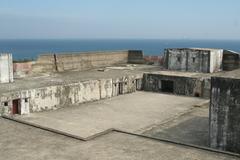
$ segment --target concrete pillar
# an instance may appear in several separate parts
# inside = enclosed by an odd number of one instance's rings
[[[8,83],[13,82],[13,68],[12,55],[10,54],[0,54],[0,83]]]

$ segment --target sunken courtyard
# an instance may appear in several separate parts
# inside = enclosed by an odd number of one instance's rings
[[[132,160],[136,159],[171,160],[175,159],[182,160],[236,160],[240,158],[240,80],[239,53],[223,49],[197,48],[170,48],[164,50],[164,55],[156,58],[147,57],[141,50],[75,53],[56,53],[40,54],[36,61],[22,62],[13,62],[12,53],[0,53],[0,159],[8,159],[21,160],[30,159],[34,160],[45,159],[127,159]]]

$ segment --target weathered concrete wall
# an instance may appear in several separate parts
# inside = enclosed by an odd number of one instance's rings
[[[187,58],[187,54],[185,49],[165,49],[164,54],[164,60],[165,68],[170,70],[183,71],[187,71],[186,65],[187,61],[186,62]]]
[[[211,51],[199,50],[190,50],[186,53],[188,54],[187,57],[188,55],[187,62],[187,70],[185,71],[195,72],[199,72],[208,73],[209,71],[209,67],[211,67],[211,62],[209,65],[209,56],[211,55],[210,52]]]
[[[211,83],[212,87],[211,92],[210,117],[210,146],[214,148],[228,151],[240,153],[240,95],[239,97],[240,89],[240,79],[236,79],[217,77],[212,77]]]
[[[222,64],[223,50],[221,49],[198,49],[186,48],[182,48],[180,49],[166,49],[164,55],[164,65],[166,69],[180,71],[198,72],[209,73],[217,72],[222,70]]]
[[[163,58],[162,56],[144,56],[144,60],[146,64],[150,64],[161,65],[161,67],[164,63]]]
[[[55,61],[54,54],[50,54],[48,55],[40,55],[37,60],[35,64],[32,67],[32,71],[36,73],[43,72],[51,72],[56,71],[56,65]]]
[[[38,59],[34,65],[33,66],[33,72],[54,72],[58,71],[77,70],[86,70],[94,68],[112,65],[116,64],[131,63],[142,63],[143,61],[143,55],[142,51],[115,51],[113,52],[96,52],[78,53],[58,54],[40,55]]]
[[[223,54],[223,50],[221,49],[217,50],[211,50],[210,55],[210,64],[209,68],[210,66],[210,71],[208,72],[212,73],[222,71],[222,64]]]
[[[144,63],[143,52],[144,51],[138,50],[129,50],[128,53],[128,63],[141,64],[143,64]]]
[[[110,98],[114,96],[117,96],[121,94],[125,94],[135,92],[137,88],[136,82],[141,80],[142,75],[134,75],[130,76],[126,76],[113,79],[107,79],[93,80],[75,83],[51,86],[40,88],[28,90],[24,90],[12,93],[5,93],[0,96],[0,114],[12,114],[13,100],[19,100],[21,104],[20,107],[20,114],[27,114],[33,112],[38,112],[47,110],[51,110],[67,106],[73,104],[78,104],[92,101],[96,101],[101,99]],[[7,105],[5,107],[6,101]]]
[[[157,74],[146,73],[143,77],[143,89],[144,91],[163,92],[162,89],[163,87],[162,80],[168,81],[172,81],[173,83],[173,94],[180,95],[192,96],[196,97],[209,98],[210,87],[209,89],[210,84],[207,84],[210,82],[208,78],[199,78],[185,77],[173,76]]]
[[[32,71],[32,65],[36,63],[33,61],[31,61],[29,62],[13,63],[13,72],[14,78],[24,77],[31,73]]]
[[[8,83],[13,82],[13,68],[12,55],[10,54],[0,54],[0,83]]]
[[[226,50],[224,50],[223,57],[223,70],[226,71],[231,71],[239,68],[239,62],[240,58],[238,53],[232,51]]]

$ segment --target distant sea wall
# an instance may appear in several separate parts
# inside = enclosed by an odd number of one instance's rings
[[[13,70],[14,78],[24,77],[28,75],[28,74],[32,72],[32,65],[36,62],[32,61],[28,61],[30,62],[14,62],[13,65]]]
[[[150,64],[164,65],[163,64],[164,60],[163,57],[164,56],[144,56],[144,59],[145,63]]]
[[[32,71],[35,72],[59,72],[71,70],[85,70],[112,65],[116,64],[133,63],[142,63],[144,62],[143,57],[143,52],[138,50],[126,50],[128,51],[124,51],[102,52],[88,52],[72,53],[54,54],[50,54],[40,55],[37,60],[33,67]]]

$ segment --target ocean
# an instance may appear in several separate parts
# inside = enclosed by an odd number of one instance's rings
[[[165,48],[183,48],[187,47],[220,48],[227,49],[236,51],[240,53],[240,40],[170,40],[158,39],[160,40],[154,39],[128,39],[124,40],[124,39],[119,40],[113,39],[104,40],[99,39],[95,40],[72,40],[67,40],[0,40],[0,53],[13,53],[13,59],[15,60],[32,59],[36,59],[39,54],[49,53],[70,52],[100,51],[125,50],[132,50],[136,49],[139,50],[143,50],[145,55],[161,55]]]

